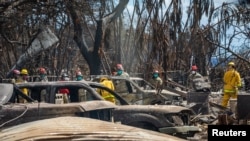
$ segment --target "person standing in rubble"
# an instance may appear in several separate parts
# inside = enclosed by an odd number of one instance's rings
[[[28,81],[28,70],[23,68],[22,70],[21,68],[20,77],[20,79],[15,83],[27,83]],[[28,89],[26,88],[22,88],[21,90],[24,94],[28,96]],[[24,103],[27,101],[25,100],[24,99],[20,97],[19,100],[20,103]]]
[[[18,69],[14,69],[12,72],[12,78],[11,82],[15,84],[16,83],[22,82],[21,81],[20,71]]]
[[[151,81],[154,86],[155,86],[156,90],[156,94],[159,94],[161,91],[163,86],[163,82],[159,75],[159,71],[158,70],[154,70],[152,78],[152,81]]]
[[[199,72],[198,74],[198,69],[196,65],[193,65],[191,68],[191,75],[190,73],[187,79],[187,88],[191,91],[195,90],[196,89],[195,86],[194,80],[197,79],[201,78],[202,80],[203,78],[203,77]]]
[[[20,83],[27,83],[28,81],[28,70],[26,69],[22,69],[20,73],[21,78],[20,76],[21,80],[20,78]],[[28,95],[28,89],[27,88],[23,88],[22,90],[24,94]]]
[[[26,69],[21,69],[20,75],[21,77],[21,82],[25,82],[24,83],[28,82],[28,70]]]
[[[63,94],[63,99],[64,103],[69,103],[70,96],[70,92],[68,88],[60,88],[58,91],[59,94]],[[61,81],[69,81],[70,80],[68,74],[67,73],[63,73],[61,76]]]
[[[39,76],[36,80],[37,82],[41,81],[39,82],[48,82],[47,72],[45,68],[41,67],[40,69],[39,67],[38,73],[39,71]]]
[[[97,89],[97,91],[104,99],[113,103],[116,104],[115,97],[107,91],[99,89]],[[115,90],[114,84],[113,84],[112,80],[110,80],[106,77],[101,77],[100,80],[100,84],[102,84],[112,90]]]
[[[126,72],[125,72],[123,67],[122,64],[118,64],[116,65],[117,73],[116,71],[116,76],[121,76],[125,78],[129,78],[129,74]]]
[[[79,102],[83,101],[87,101],[87,99],[91,99],[92,98],[87,98],[86,91],[86,90],[81,88],[81,89],[78,90],[79,96]],[[84,81],[83,76],[80,70],[78,70],[80,69],[76,70],[76,74],[75,79],[77,81],[83,81],[83,79]]]
[[[34,80],[37,82],[48,82],[49,81],[47,76],[47,72],[45,68],[44,67],[40,67],[38,70],[39,77],[38,77]],[[44,101],[46,101],[45,98],[46,100],[46,95],[49,90],[47,89],[42,89],[41,92],[40,97],[40,101],[46,102]]]
[[[80,70],[77,70],[76,73],[76,81],[80,81],[84,80],[83,77],[83,76]]]
[[[130,84],[130,83],[127,82],[126,79],[130,79],[130,77],[128,73],[124,71],[124,69],[122,65],[123,64],[117,64],[116,67],[117,72],[116,72],[115,76],[119,76],[123,78],[122,79],[118,81],[115,82],[115,86],[116,92],[121,93],[132,93],[132,88]]]
[[[224,74],[223,79],[224,83],[223,90],[223,96],[221,104],[223,107],[227,107],[228,103],[228,102],[230,98],[237,99],[238,91],[238,87],[239,89],[242,85],[241,82],[241,78],[240,73],[236,70],[234,62],[229,62],[227,67],[228,67],[226,72]]]

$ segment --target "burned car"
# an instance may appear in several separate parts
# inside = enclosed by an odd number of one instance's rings
[[[71,117],[68,116],[64,117],[58,117],[49,119],[45,119],[26,123],[12,127],[10,127],[0,131],[0,136],[1,140],[7,141],[33,140],[41,140],[60,141],[73,140],[104,141],[115,141],[119,140],[134,141],[152,141],[150,140],[159,141],[186,141],[183,139],[179,138],[165,134],[160,133],[147,130],[119,124],[99,120],[83,117]]]
[[[172,105],[134,105],[130,104],[117,93],[114,91],[106,87],[101,84],[94,82],[88,82],[91,87],[97,89],[101,89],[107,91],[113,95],[114,95],[117,100],[119,101],[116,103],[124,106],[119,106],[115,109],[114,110],[114,121],[116,122],[120,122],[123,124],[129,125],[142,128],[161,132],[169,134],[173,134],[186,137],[187,136],[193,136],[193,134],[198,132],[201,130],[197,127],[191,125],[190,121],[191,117],[195,116],[195,115],[192,110],[182,106]],[[122,101],[122,103],[118,103],[121,101]]]
[[[133,77],[126,78],[118,76],[106,76],[107,77],[111,80],[112,80],[115,86],[115,91],[122,97],[131,104],[148,105],[160,104],[161,105],[181,105],[183,101],[183,100],[182,96],[178,94],[168,90],[164,89],[161,90],[161,93],[157,94],[156,88],[153,85],[141,78]],[[91,81],[98,82],[101,77],[105,76],[106,75],[97,75],[95,76],[91,76]]]
[[[117,105],[113,111],[113,117],[115,122],[119,122],[123,124],[129,125],[142,128],[161,132],[173,135],[174,134],[180,136],[191,136],[195,133],[200,131],[200,128],[190,125],[190,118],[194,113],[189,109],[181,106],[173,105],[131,105],[117,93],[102,85],[100,83],[88,81],[64,81],[62,82],[37,82],[17,84],[20,89],[27,88],[29,92],[30,97],[34,99],[42,102],[53,103],[61,103],[62,100],[58,99],[58,90],[62,88],[67,88],[70,93],[68,94],[69,98],[68,102],[71,103],[86,101],[105,100],[100,96],[95,96],[100,94],[96,93],[96,89],[102,89],[109,92],[114,95],[117,101]]]
[[[106,121],[113,122],[113,110],[116,106],[108,101],[100,100],[82,102],[63,104],[56,104],[37,102],[37,101],[22,93],[22,92],[19,88],[12,84],[5,83],[0,83],[0,89],[1,87],[0,96],[0,128],[3,128],[37,120],[45,119],[64,116],[87,117]],[[20,103],[20,99],[24,99],[27,101],[24,103]]]

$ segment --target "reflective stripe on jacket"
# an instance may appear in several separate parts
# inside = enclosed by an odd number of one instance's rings
[[[111,94],[109,94],[105,96],[101,96],[105,99],[112,98],[116,98]]]
[[[230,90],[224,89],[224,92],[227,93],[234,93],[238,91],[234,90]]]

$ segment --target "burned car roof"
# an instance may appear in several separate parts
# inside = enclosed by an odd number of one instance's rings
[[[102,121],[88,118],[70,117],[60,117],[56,118],[35,121],[4,129],[4,130],[0,131],[0,138],[5,141],[22,140],[52,140],[56,141],[63,140],[106,140],[110,141],[115,140],[138,141],[144,140],[145,141],[152,141],[150,140],[159,141],[184,141],[184,139],[179,138],[165,134],[157,132],[142,129],[134,127]]]
[[[28,86],[26,85],[33,86],[46,86],[50,85],[61,86],[68,85],[66,86],[71,85],[80,85],[85,86],[89,85],[85,82],[87,81],[50,81],[48,82],[31,82],[21,83],[17,83],[16,85],[21,87],[22,86]]]
[[[21,83],[15,84],[20,88],[27,88],[31,90],[30,92],[31,92],[30,96],[33,98],[39,95],[37,91],[42,91],[40,90],[42,89],[46,89],[46,92],[49,96],[45,102],[52,103],[56,103],[54,98],[55,98],[58,88],[71,87],[71,93],[75,95],[76,95],[76,88],[80,89],[81,88],[82,88],[87,91],[92,97],[93,95],[92,100],[104,100],[96,91],[96,90],[92,88],[84,81],[54,81],[50,82],[33,82]],[[76,98],[75,100],[71,102],[79,102]],[[34,92],[32,91],[33,89],[34,91]],[[39,89],[40,87],[41,89]],[[40,92],[39,94],[41,94]],[[71,98],[73,98],[72,96]],[[41,98],[41,95],[40,96]]]

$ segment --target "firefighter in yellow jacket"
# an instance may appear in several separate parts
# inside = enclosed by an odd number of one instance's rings
[[[106,100],[111,102],[115,104],[115,97],[107,91],[98,89],[97,92]],[[106,77],[101,77],[100,79],[100,83],[112,90],[114,90],[114,86],[113,82]]]
[[[223,96],[221,105],[224,107],[227,107],[228,103],[228,102],[230,98],[237,99],[238,92],[238,88],[241,87],[242,83],[241,85],[241,79],[240,75],[238,71],[236,71],[234,62],[229,62],[228,65],[228,69],[225,73],[223,79],[224,83],[224,87],[223,90],[224,94]]]
[[[15,83],[27,83],[28,77],[28,73],[27,69],[22,69],[21,72],[17,71],[14,71],[20,75],[19,77],[18,75],[18,79],[15,80]],[[28,96],[28,89],[26,88],[22,88],[21,90],[24,94]],[[26,103],[27,101],[21,97],[19,97],[19,103]]]

